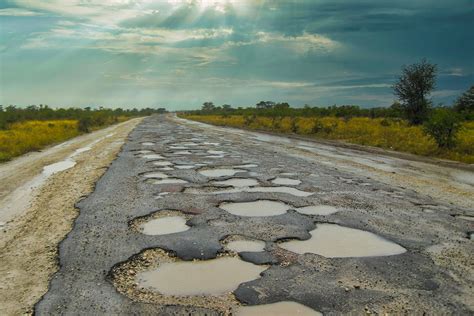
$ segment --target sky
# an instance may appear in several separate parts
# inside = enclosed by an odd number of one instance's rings
[[[217,105],[252,106],[261,100],[287,102],[294,106],[320,106],[354,104],[362,107],[389,106],[395,99],[391,87],[404,65],[419,62],[423,57],[438,65],[438,83],[432,97],[434,104],[449,104],[474,83],[474,0],[176,0],[0,0],[0,104],[9,105],[47,104],[51,106],[164,107],[170,110],[197,109],[207,100]]]

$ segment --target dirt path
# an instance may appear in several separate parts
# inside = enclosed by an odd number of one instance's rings
[[[79,137],[42,151],[25,155],[5,164],[0,165],[0,177],[2,184],[0,191],[0,217],[1,221],[0,248],[0,315],[18,315],[31,312],[33,305],[46,292],[49,279],[58,268],[57,253],[57,245],[71,229],[78,212],[74,204],[93,190],[95,184],[116,156],[130,131],[142,120],[134,119],[123,123]],[[61,171],[66,161],[76,163],[71,168]],[[58,162],[46,172],[42,172],[44,167]]]

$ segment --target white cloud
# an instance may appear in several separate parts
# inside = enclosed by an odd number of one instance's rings
[[[41,15],[41,13],[28,10],[19,8],[6,8],[4,9],[0,9],[0,16],[19,16],[17,17],[24,16],[36,16]]]

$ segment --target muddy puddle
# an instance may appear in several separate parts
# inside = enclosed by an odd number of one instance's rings
[[[265,242],[258,240],[235,240],[228,243],[227,243],[225,247],[230,250],[236,252],[259,252],[264,251],[265,246]]]
[[[158,162],[153,162],[153,164],[157,166],[161,166],[165,167],[166,166],[170,166],[174,164],[168,161],[156,161]]]
[[[227,180],[221,181],[217,181],[213,182],[213,185],[220,186],[224,186],[243,187],[249,187],[256,186],[260,183],[255,179],[249,178],[233,178]]]
[[[297,316],[321,316],[321,313],[310,308],[306,306],[295,302],[288,301],[279,302],[270,304],[251,306],[246,306],[240,307],[237,311],[236,316],[261,316],[265,315],[280,316],[299,315]]]
[[[154,181],[153,184],[182,184],[189,183],[185,180],[176,178],[164,178],[166,179],[162,179]]]
[[[324,216],[333,214],[339,211],[338,210],[338,209],[332,206],[328,205],[315,205],[313,206],[309,206],[298,208],[296,208],[296,211],[302,214],[309,215],[320,215]]]
[[[318,224],[316,228],[310,232],[311,238],[304,241],[294,240],[281,243],[280,247],[299,254],[312,253],[320,255],[329,258],[356,257],[388,256],[402,254],[407,250],[395,243],[385,239],[370,232],[341,226],[334,224]]]
[[[142,155],[141,157],[148,160],[157,159],[164,159],[164,157],[158,154],[144,154],[146,155]]]
[[[183,296],[196,296],[206,295],[219,296],[234,291],[242,283],[260,278],[260,273],[267,269],[267,266],[261,266],[246,262],[237,257],[221,257],[213,260],[183,262],[179,261],[160,264],[157,268],[149,271],[140,272],[136,279],[140,287],[158,292],[164,295]]]
[[[76,161],[72,159],[68,158],[68,159],[55,163],[48,165],[44,167],[42,173],[47,176],[49,176],[58,172],[64,171],[73,167],[76,165]]]
[[[245,202],[236,202],[222,203],[219,207],[224,210],[234,215],[241,216],[251,217],[255,217],[274,216],[284,214],[292,207],[282,202],[273,201],[269,200],[257,200],[259,201]]]
[[[256,164],[243,164],[241,165],[232,166],[235,168],[245,168],[243,169],[251,168],[255,168],[259,166]]]
[[[196,168],[196,166],[194,165],[176,165],[175,168],[185,170]]]
[[[168,175],[165,174],[160,172],[149,172],[151,173],[147,173],[143,175],[146,178],[154,178],[161,179],[168,178]]]
[[[163,235],[181,232],[188,230],[191,226],[186,225],[186,218],[179,216],[166,216],[152,219],[143,223],[139,228],[142,233],[148,235]]]
[[[216,178],[226,176],[232,176],[240,172],[245,172],[245,170],[238,169],[219,168],[215,169],[200,170],[199,173],[207,177],[214,178]]]
[[[297,185],[301,184],[301,181],[296,179],[286,178],[282,178],[279,177],[272,180],[273,185],[274,184],[279,185]]]

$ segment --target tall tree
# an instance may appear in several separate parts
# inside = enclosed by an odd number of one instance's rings
[[[401,100],[403,109],[408,120],[413,124],[421,124],[426,119],[432,102],[427,98],[435,87],[437,66],[426,61],[424,58],[420,63],[413,64],[402,68],[402,74],[397,83],[393,85],[394,93]]]

